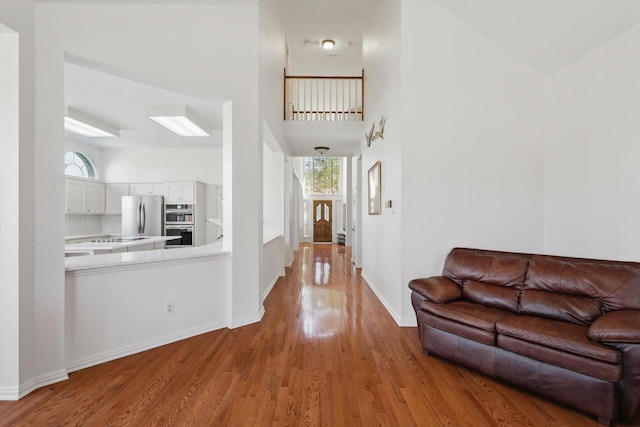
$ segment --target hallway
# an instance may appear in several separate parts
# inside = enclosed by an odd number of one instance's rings
[[[40,389],[17,402],[0,402],[0,426],[151,426],[268,426],[300,425],[347,426],[514,426],[599,426],[594,419],[498,382],[438,358],[423,355],[414,328],[399,328],[351,264],[350,248],[336,245],[303,244],[296,254],[293,265],[275,286],[265,302],[266,313],[260,323],[232,330],[219,330],[70,374],[68,381]]]

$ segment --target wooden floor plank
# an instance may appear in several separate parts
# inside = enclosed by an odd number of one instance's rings
[[[293,265],[277,283],[265,302],[265,314],[261,322],[232,330],[219,330],[73,373],[68,381],[39,389],[17,402],[0,402],[0,427],[9,426],[261,426],[470,426],[599,426],[595,418],[531,394],[440,358],[423,354],[415,328],[399,328],[351,263],[349,249],[334,245],[304,244],[295,256]],[[640,426],[640,417],[631,422],[616,424],[620,427]]]

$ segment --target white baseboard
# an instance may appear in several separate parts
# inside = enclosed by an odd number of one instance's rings
[[[403,326],[401,320],[400,316],[399,316],[388,302],[378,290],[376,286],[371,279],[370,280],[362,270],[361,275],[369,287],[374,293],[392,317],[398,326]]]
[[[294,254],[292,253],[290,258],[287,263],[286,267],[289,268],[292,266],[294,259]],[[283,275],[284,277],[284,274]]]
[[[0,387],[0,400],[5,401],[15,401],[20,399],[35,390],[42,387],[59,382],[64,381],[68,379],[68,371],[63,369],[38,376],[18,386],[4,387]]]
[[[67,362],[67,371],[72,372],[89,367],[134,354],[191,337],[223,328],[227,325],[223,322],[215,322],[207,325],[185,330],[169,335],[141,342],[133,345],[122,347],[118,349],[94,355],[73,361]]]
[[[264,292],[262,298],[263,303],[264,301],[267,297],[277,282],[277,281],[280,276],[276,276],[271,282],[268,286],[266,290]]]
[[[367,277],[365,272],[362,270],[361,275],[369,287],[380,301],[392,317],[398,326],[403,327],[413,327],[417,326],[417,322],[415,316],[411,316],[410,318],[401,318],[395,311],[388,302],[382,295],[378,290],[372,280]]]
[[[18,386],[1,386],[0,389],[0,400],[3,401],[15,401],[19,399],[20,395],[20,387]]]
[[[260,322],[265,313],[264,306],[262,306],[259,313],[256,315],[243,318],[235,320],[230,322],[229,329],[233,329],[251,324],[255,323]]]

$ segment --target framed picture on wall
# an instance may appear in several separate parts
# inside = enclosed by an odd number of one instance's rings
[[[381,212],[381,162],[377,161],[368,171],[368,215],[379,215]]]

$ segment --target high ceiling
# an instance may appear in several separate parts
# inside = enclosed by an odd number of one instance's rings
[[[222,148],[221,128],[222,104],[202,100],[115,75],[89,66],[72,63],[68,61],[65,64],[65,107],[70,107],[99,122],[119,130],[119,138],[108,137],[104,138],[85,137],[66,131],[66,138],[106,149],[117,148]],[[180,137],[149,119],[144,112],[148,106],[187,106],[198,121],[212,137]]]
[[[521,60],[545,77],[552,75],[640,22],[640,0],[435,0],[444,8],[475,29],[480,34]],[[156,87],[144,82],[76,63],[68,63],[65,68],[65,95],[67,104],[121,129],[121,139],[92,139],[91,143],[104,147],[221,147],[220,122],[222,100],[218,103],[202,100]],[[290,74],[341,75],[356,75],[362,68],[362,33],[367,21],[367,10],[373,0],[260,0],[277,8],[282,30],[286,35],[290,61]],[[287,125],[284,133],[292,155],[311,155],[319,140],[335,142],[334,155],[350,155],[362,140],[363,130],[356,125],[337,126],[322,133],[317,128]],[[144,114],[144,107],[165,104],[189,105],[210,129],[217,129],[210,138],[179,138],[147,119]],[[327,38],[336,40],[336,47],[330,54],[314,43]],[[197,3],[224,3],[224,0],[198,0]]]
[[[640,22],[640,0],[500,0],[437,0],[442,6],[514,56],[520,59],[544,76],[550,76]]]

